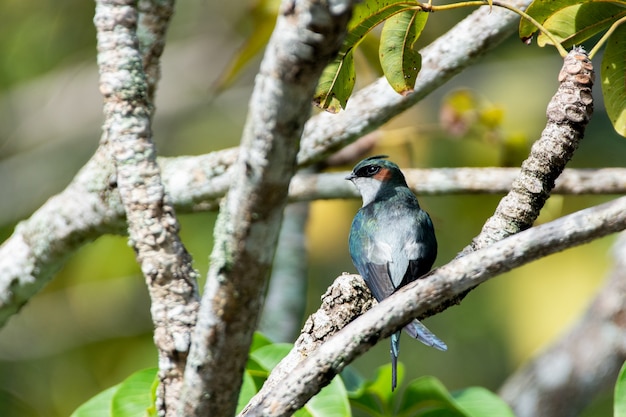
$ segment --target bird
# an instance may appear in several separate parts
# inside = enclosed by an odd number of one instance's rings
[[[344,178],[353,183],[362,197],[363,204],[354,217],[349,236],[349,250],[353,263],[375,298],[379,302],[393,294],[396,290],[429,272],[437,256],[437,242],[431,218],[420,206],[416,197],[408,187],[404,176],[398,165],[388,160],[386,155],[377,155],[365,159],[356,164],[351,173]],[[416,319],[403,328],[409,335],[427,345],[446,352],[447,346],[424,325]],[[392,393],[397,385],[397,365],[401,330],[391,335]]]

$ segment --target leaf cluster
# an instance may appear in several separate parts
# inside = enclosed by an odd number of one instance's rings
[[[391,392],[388,387],[391,376],[391,365],[386,365],[379,368],[373,380],[365,380],[348,366],[340,378],[336,378],[300,410],[294,414],[299,417],[309,417],[322,415],[327,417],[365,416],[378,417],[387,416],[412,417],[514,417],[513,413],[503,400],[485,388],[473,387],[451,392],[438,380],[430,375],[411,380],[405,388]],[[158,383],[157,368],[148,368],[132,374],[122,382],[96,395],[78,408],[70,417],[118,417],[155,416],[156,387]],[[256,333],[251,346],[237,408],[238,414],[262,386],[272,370],[292,349],[292,345],[287,343],[274,343],[260,333]],[[624,362],[615,386],[614,417],[626,417],[626,364]],[[401,386],[405,368],[400,362],[398,370],[398,379]]]

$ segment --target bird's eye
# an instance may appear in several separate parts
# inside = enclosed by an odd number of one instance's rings
[[[369,165],[360,169],[357,173],[358,176],[365,177],[369,177],[373,176],[379,172],[380,171],[380,167],[376,165]]]

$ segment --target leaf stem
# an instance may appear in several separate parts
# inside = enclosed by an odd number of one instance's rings
[[[626,22],[626,16],[625,16],[613,23],[606,33],[604,34],[591,50],[588,55],[591,60],[594,56],[616,29],[622,24]]]

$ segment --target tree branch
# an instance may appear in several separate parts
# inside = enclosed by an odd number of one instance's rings
[[[163,44],[149,43],[159,49],[157,54],[150,52],[142,56],[136,34],[139,16],[134,0],[97,0],[94,22],[97,30],[98,48],[98,63],[100,71],[100,90],[104,97],[104,109],[105,119],[101,146],[109,151],[116,168],[116,182],[125,211],[130,241],[145,278],[151,299],[151,312],[155,328],[154,341],[159,353],[159,385],[157,389],[157,411],[160,416],[172,416],[181,393],[185,363],[190,344],[191,330],[195,324],[199,304],[196,281],[197,275],[192,266],[192,260],[178,236],[179,225],[172,205],[166,197],[156,159],[156,149],[152,140],[151,124],[152,112],[152,96],[158,76],[158,59]],[[144,70],[144,58],[148,59],[148,67],[154,72],[152,82],[148,83]],[[142,1],[145,11],[152,11],[149,1]],[[164,18],[166,23],[171,13],[171,7]],[[164,32],[166,25],[156,25]],[[158,33],[156,38],[162,40],[163,33]]]
[[[567,333],[509,377],[500,390],[500,395],[511,405],[517,417],[530,417],[540,415],[544,417],[573,417],[579,415],[599,391],[613,386],[620,368],[626,359],[626,320],[626,302],[626,233],[622,233],[616,242],[613,249],[614,267],[605,284],[590,304],[584,315]]]
[[[21,222],[10,237],[0,247],[0,326],[49,281],[69,257],[79,248],[104,234],[126,234],[124,210],[114,183],[114,171],[102,149],[98,151],[63,192],[51,198],[28,219]],[[193,157],[159,158],[166,191],[177,211],[186,213],[216,209],[218,202],[231,178],[229,172],[232,163],[222,156],[226,153],[221,152],[218,158],[214,153]],[[518,168],[444,168],[440,169],[409,169],[404,171],[411,188],[420,195],[473,194],[478,193],[504,193],[510,191],[510,185],[519,173]],[[600,169],[566,169],[557,180],[553,194],[626,194],[626,168],[604,168]],[[291,181],[289,199],[293,201],[358,197],[355,190],[343,179],[347,173],[322,173],[318,174],[297,174]],[[236,158],[237,152],[233,149],[229,157]]]
[[[287,198],[289,182],[295,171],[300,136],[311,109],[310,101],[322,70],[340,48],[352,8],[351,0],[308,0],[302,1],[284,0],[281,5],[275,29],[269,42],[256,80],[237,161],[233,168],[233,179],[228,193],[222,202],[215,228],[215,243],[209,272],[185,373],[185,387],[179,411],[180,416],[230,415],[234,413],[249,348],[263,302],[263,297]]]
[[[523,162],[520,174],[513,183],[511,190],[500,202],[493,216],[487,220],[481,232],[463,252],[464,254],[488,246],[492,243],[530,227],[536,219],[555,185],[556,180],[572,157],[584,135],[584,131],[593,111],[593,98],[591,92],[594,79],[593,66],[586,53],[582,48],[576,47],[565,57],[558,79],[560,84],[547,109],[547,124],[540,137],[533,145],[529,157]]]
[[[580,211],[534,228],[529,229],[495,243],[488,247],[455,259],[446,265],[432,271],[425,277],[406,286],[353,321],[318,348],[309,352],[307,356],[274,384],[274,388],[263,392],[261,398],[253,398],[251,407],[246,409],[242,416],[288,416],[301,407],[347,365],[379,341],[396,331],[413,318],[423,318],[438,309],[438,305],[444,304],[491,278],[539,258],[590,241],[626,228],[626,196],[605,204]]]

